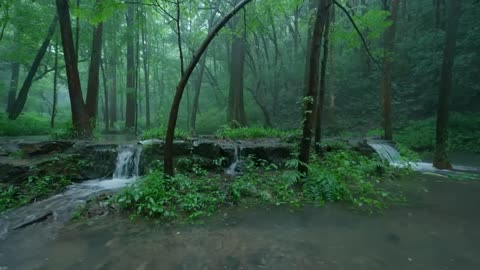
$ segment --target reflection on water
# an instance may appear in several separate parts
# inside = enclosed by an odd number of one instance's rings
[[[424,270],[453,269],[476,269],[480,263],[480,216],[477,208],[480,204],[480,182],[443,182],[441,178],[430,176],[420,176],[415,181],[411,181],[407,189],[412,206],[389,210],[383,215],[370,216],[350,211],[339,205],[295,210],[282,207],[262,208],[232,208],[205,221],[204,225],[167,225],[150,221],[131,221],[122,217],[105,217],[76,224],[70,224],[46,243],[38,228],[39,224],[24,230],[21,235],[13,236],[0,243],[0,269],[46,269],[50,270],[77,269],[242,269],[420,269]]]

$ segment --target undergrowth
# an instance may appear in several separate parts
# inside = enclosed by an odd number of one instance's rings
[[[67,186],[71,184],[70,180],[63,176],[53,175],[47,175],[43,176],[30,176],[26,182],[19,186],[9,184],[5,185],[0,185],[0,212],[28,204],[55,194],[63,190]]]
[[[453,113],[449,119],[449,138],[448,143],[449,151],[456,152],[471,152],[480,153],[480,114],[476,113],[467,114]],[[436,121],[435,117],[423,120],[411,121],[403,128],[397,130],[394,134],[394,140],[411,149],[418,151],[433,151],[435,143]],[[382,136],[384,131],[376,129],[368,132],[368,135],[373,136]]]
[[[246,127],[236,128],[224,127],[216,132],[216,135],[219,137],[231,139],[247,139],[270,138],[286,138],[295,134],[293,132],[285,131],[270,128],[258,127]]]
[[[394,188],[393,180],[401,174],[408,173],[407,169],[393,168],[377,158],[363,156],[356,152],[348,150],[342,150],[337,152],[328,153],[320,160],[316,159],[309,166],[309,175],[305,178],[297,172],[298,160],[289,160],[285,166],[280,168],[276,165],[250,157],[243,161],[243,172],[232,179],[217,174],[213,175],[202,169],[198,168],[189,173],[178,174],[171,178],[167,177],[159,170],[152,171],[141,180],[127,188],[111,200],[111,204],[124,211],[130,213],[131,217],[142,216],[150,218],[158,218],[170,221],[192,221],[202,216],[209,216],[221,207],[236,204],[252,204],[263,203],[279,205],[301,206],[307,204],[321,205],[332,202],[346,202],[356,208],[370,212],[380,211],[396,203],[403,201],[403,196]]]
[[[17,136],[40,135],[45,135],[49,134],[50,128],[49,117],[44,116],[39,114],[31,113],[24,113],[15,120],[9,120],[8,115],[4,113],[0,113],[0,136]]]
[[[143,140],[154,139],[162,139],[162,140],[166,137],[167,129],[168,128],[162,127],[157,127],[159,128],[154,128],[148,129],[143,133],[142,138]],[[188,132],[178,128],[176,128],[174,133],[174,137],[177,139],[185,139],[189,137]]]

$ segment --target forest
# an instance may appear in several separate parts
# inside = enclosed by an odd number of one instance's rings
[[[435,219],[449,219],[451,211],[460,218],[439,229],[451,238],[439,239],[438,245],[454,244],[459,250],[446,252],[445,258],[460,253],[465,255],[463,268],[453,258],[449,263],[435,260],[437,248],[414,250],[432,270],[448,266],[462,270],[478,263],[478,251],[466,255],[467,243],[451,234],[456,223],[464,225],[467,236],[480,239],[472,230],[480,221],[469,209],[480,200],[473,195],[480,190],[480,84],[475,80],[480,73],[480,0],[57,0],[0,0],[0,242],[0,269],[35,269],[26,258],[9,259],[9,255],[25,247],[36,266],[66,270],[73,261],[53,260],[45,264],[37,258],[55,256],[70,236],[80,241],[96,241],[74,226],[88,221],[93,236],[105,233],[105,224],[121,227],[119,241],[134,240],[123,220],[125,216],[154,236],[144,219],[171,225],[205,223],[210,230],[217,230],[215,222],[231,223],[230,217],[238,219],[240,231],[224,229],[243,243],[241,228],[251,231],[257,213],[266,224],[277,219],[310,221],[321,229],[326,214],[318,206],[334,205],[332,219],[348,216],[353,220],[372,222],[369,216],[387,214],[369,226],[359,227],[359,236],[368,237],[377,225],[381,232],[393,221],[403,222],[402,216],[417,213],[409,227],[386,233],[390,242],[398,244],[403,234],[422,236],[422,220],[428,220],[426,227],[435,226]],[[247,269],[266,266],[283,269],[285,261],[266,256],[253,263],[242,253],[205,254],[193,249],[194,261],[213,256],[227,269]],[[84,269],[137,269],[137,264],[110,261],[120,249],[113,249],[104,260],[92,260]],[[138,269],[198,269],[182,256],[183,268],[166,255]],[[318,261],[301,259],[305,246],[290,252],[291,269],[318,269]],[[365,267],[376,270],[370,256],[353,261],[346,252],[336,259],[349,269]],[[284,229],[289,249],[296,245],[287,232],[296,226],[287,221]],[[46,244],[53,248],[39,255],[32,250]],[[141,260],[149,258],[149,245],[132,247],[145,251]],[[187,236],[209,245],[210,241],[189,232]],[[35,239],[30,247],[23,240],[41,231]],[[277,209],[297,209],[294,218]],[[92,258],[96,250],[87,248],[82,256]],[[170,239],[166,230],[152,239]],[[46,234],[64,236],[52,242]],[[259,253],[270,244],[257,243]],[[389,270],[410,268],[400,263]],[[337,260],[333,257],[322,261],[329,263]],[[366,250],[383,249],[366,245]],[[301,237],[313,237],[310,230]],[[221,267],[206,263],[212,270]],[[314,246],[319,253],[326,247]],[[332,237],[346,233],[334,231]],[[418,263],[409,257],[407,263]]]

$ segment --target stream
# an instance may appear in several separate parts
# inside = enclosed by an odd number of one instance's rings
[[[341,204],[332,204],[322,207],[307,207],[296,209],[280,206],[233,207],[227,208],[198,224],[171,224],[139,219],[132,221],[125,215],[105,216],[74,223],[68,222],[75,208],[89,198],[104,193],[113,192],[136,180],[138,173],[138,162],[141,152],[135,145],[120,146],[113,179],[100,179],[73,185],[63,193],[43,201],[4,214],[0,220],[0,270],[91,270],[203,269],[331,269],[400,270],[407,269],[430,270],[448,269],[463,270],[477,269],[480,264],[480,221],[478,210],[480,203],[480,181],[473,180],[465,181],[438,174],[414,173],[401,186],[408,199],[408,205],[395,207],[382,214],[370,215],[356,212]],[[40,218],[40,222],[29,222]]]

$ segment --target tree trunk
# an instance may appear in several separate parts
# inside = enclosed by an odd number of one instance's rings
[[[328,104],[327,123],[329,127],[333,127],[335,123],[335,69],[336,63],[335,50],[335,46],[334,42],[330,42],[330,47],[329,52],[331,64],[329,77],[328,98]],[[336,9],[334,4],[330,7],[332,8],[331,19],[330,19],[332,27],[330,31],[334,31],[335,27],[336,13],[335,15]]]
[[[134,16],[134,5],[128,5],[127,16],[127,26],[128,30],[127,45],[127,73],[126,98],[125,125],[126,129],[133,129],[135,126],[136,113],[135,86],[135,69],[134,38],[133,24]]]
[[[386,140],[393,140],[392,119],[392,80],[393,58],[395,41],[396,31],[396,24],[399,4],[400,0],[392,0],[391,14],[389,18],[392,22],[391,26],[387,29],[385,34],[384,65],[383,88],[383,118],[384,136]],[[385,9],[389,10],[388,6],[385,3]]]
[[[17,93],[19,76],[20,68],[20,64],[17,62],[13,62],[11,66],[11,73],[10,88],[8,94],[7,107],[6,112],[9,113],[12,111],[15,104],[16,95]]]
[[[96,125],[97,111],[98,106],[99,84],[99,74],[100,70],[102,49],[102,45],[103,23],[101,22],[94,28],[92,42],[91,58],[88,75],[88,83],[86,103],[86,111],[93,129]],[[96,0],[97,5],[101,3],[102,0]]]
[[[197,114],[199,110],[199,100],[201,89],[203,79],[205,71],[206,59],[207,55],[206,52],[200,62],[200,69],[199,69],[195,83],[194,90],[194,96],[191,114],[190,119],[190,132],[194,137],[196,134],[196,122]]]
[[[459,21],[461,14],[461,1],[454,0],[450,0],[450,4],[448,10],[448,18],[446,38],[446,44],[444,52],[443,62],[441,72],[437,118],[436,137],[436,144],[433,165],[439,169],[451,169],[452,167],[448,158],[448,128],[449,108],[450,94],[452,86],[453,69],[456,50],[456,43]]]
[[[330,21],[330,12],[327,12],[326,17],[325,29],[323,49],[323,57],[321,65],[320,84],[320,91],[318,97],[317,103],[316,104],[315,139],[314,138],[315,147],[317,154],[320,150],[319,143],[321,142],[322,130],[323,116],[325,95],[326,91],[326,76],[327,66],[329,54],[329,43]]]
[[[28,95],[31,86],[35,75],[46,52],[56,28],[58,21],[57,16],[55,16],[51,23],[47,32],[47,35],[40,48],[34,60],[22,86],[19,92],[19,94],[12,109],[10,110],[9,114],[9,118],[13,120],[19,116],[23,109],[25,105]]]
[[[305,93],[304,104],[303,134],[300,146],[299,161],[298,171],[302,176],[306,176],[308,173],[308,165],[310,158],[310,152],[312,137],[312,133],[314,116],[313,112],[315,105],[319,80],[319,71],[321,48],[322,36],[325,26],[327,8],[326,4],[326,0],[318,0],[318,3],[315,21],[310,46],[310,57],[306,57],[309,62],[308,71],[308,82]]]
[[[144,14],[144,23],[142,28],[143,62],[144,73],[145,81],[145,104],[146,124],[146,128],[150,128],[151,123],[150,114],[150,69],[148,61],[149,57],[149,50],[146,32],[146,25],[147,21],[146,18],[146,14]]]
[[[111,79],[111,82],[109,94],[109,119],[110,127],[113,128],[115,123],[117,120],[117,48],[116,35],[116,31],[112,31],[111,42],[108,43],[114,48],[111,48],[110,58],[109,63],[109,70],[108,74]]]
[[[57,40],[55,44],[55,49],[54,68],[53,88],[53,96],[52,109],[50,125],[51,128],[54,128],[55,122],[55,117],[57,112],[56,107],[57,107],[58,93],[57,85],[58,73],[58,52],[59,48],[58,43],[58,37]]]
[[[106,131],[109,131],[110,124],[109,113],[109,101],[108,88],[106,76],[104,60],[103,62],[102,60],[101,65],[102,77],[104,93],[104,108],[103,112],[104,116],[105,128]]]
[[[91,129],[89,124],[88,115],[86,112],[82,92],[74,46],[73,39],[68,0],[56,0],[56,5],[60,23],[62,44],[66,69],[69,92],[71,107],[72,119],[72,123],[77,136],[81,137],[86,136],[91,136]]]
[[[234,15],[238,13],[243,7],[253,0],[244,0],[239,3],[228,13],[224,16],[220,22],[219,21],[202,43],[197,51],[193,54],[193,58],[190,62],[184,75],[177,86],[170,113],[164,148],[164,171],[169,176],[174,176],[173,157],[173,149],[174,131],[176,126],[180,104],[186,85],[192,73],[200,59],[214,38],[218,33]]]
[[[236,25],[236,27],[242,27],[243,30],[240,37],[234,35],[232,42],[230,70],[230,84],[228,110],[228,122],[232,127],[245,126],[247,125],[244,102],[244,69],[246,53],[246,32],[244,26],[245,22],[243,20],[239,20]]]

